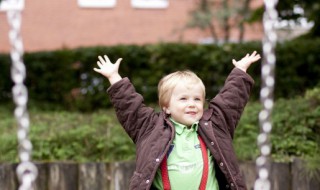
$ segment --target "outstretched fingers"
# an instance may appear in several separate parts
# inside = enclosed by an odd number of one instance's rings
[[[97,65],[98,65],[100,69],[101,67],[102,69],[103,65],[100,61],[97,61]]]
[[[107,63],[111,63],[111,62],[107,55],[104,55],[105,60]]]
[[[116,61],[115,66],[116,64],[119,68],[119,66],[122,60],[122,58],[120,58]]]
[[[104,59],[102,56],[98,56],[99,61],[97,61],[101,63],[101,65],[103,65],[108,62],[105,60]],[[110,62],[110,61],[109,60],[109,62]]]
[[[251,56],[251,60],[254,62],[260,59],[261,57],[259,53],[258,55],[256,51],[254,51]]]
[[[260,55],[256,55],[258,56],[255,56],[253,62],[254,60],[254,62],[259,60],[261,58]]]
[[[95,68],[93,68],[93,70],[99,73],[101,73],[101,69]]]
[[[238,62],[234,59],[232,59],[232,63],[235,64]]]
[[[102,56],[98,56],[98,60],[100,61],[97,61],[97,64],[99,68],[93,68],[93,70],[99,73],[102,73],[102,70],[105,65],[109,60],[109,62],[111,61],[107,58],[108,59],[104,59]],[[106,55],[103,57],[108,57]]]
[[[249,56],[252,57],[256,56],[257,52],[255,51]]]

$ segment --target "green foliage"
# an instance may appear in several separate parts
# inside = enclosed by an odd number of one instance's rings
[[[307,37],[310,37],[311,39],[315,37],[319,37],[320,35],[320,26],[319,28],[320,22],[319,16],[320,8],[320,3],[319,1],[309,0],[300,1],[294,0],[283,0],[278,2],[277,7],[277,11],[278,9],[280,19],[290,20],[294,20],[298,22],[300,17],[302,16],[306,17],[309,21],[313,21],[314,24],[312,28]],[[293,10],[295,6],[299,6],[304,9],[304,14],[298,13],[294,12]]]
[[[305,87],[311,88],[320,84],[318,80],[316,80],[320,75],[320,69],[319,65],[320,61],[320,54],[314,43],[310,41],[304,40],[294,40],[289,43],[278,44],[277,49],[277,62],[275,74],[276,76],[276,86],[275,93],[277,98],[283,97],[288,98],[298,95],[303,95],[307,89]]]
[[[30,137],[34,146],[33,153],[33,160],[42,161],[68,160],[81,162],[94,161],[108,161],[131,160],[135,159],[135,148],[133,144],[118,122],[113,110],[98,110],[92,113],[69,112],[57,109],[55,111],[36,108],[32,106],[29,110],[31,123]],[[320,152],[320,97],[319,88],[315,88],[307,91],[304,97],[300,97],[289,99],[280,99],[275,102],[272,119],[273,127],[271,134],[272,152],[272,158],[276,161],[286,162],[292,161],[295,156],[306,160],[308,164],[308,175],[318,175]],[[258,115],[261,109],[260,102],[249,102],[243,114],[235,134],[234,143],[234,147],[237,155],[240,160],[255,160],[259,154],[256,141],[259,129]],[[13,109],[12,105],[1,105],[0,110],[0,162],[18,162],[17,155],[16,122],[13,117]]]
[[[28,88],[29,98],[32,104],[47,105],[51,103],[67,110],[76,111],[85,111],[89,112],[98,109],[111,107],[105,92],[109,86],[107,79],[92,70],[96,66],[97,56],[107,54],[113,62],[122,57],[123,59],[119,73],[124,77],[128,77],[132,81],[138,92],[142,93],[147,103],[157,103],[157,83],[165,75],[174,71],[190,69],[198,74],[205,84],[208,98],[215,96],[223,84],[228,74],[233,67],[231,59],[239,60],[247,53],[256,50],[261,53],[261,42],[249,42],[241,44],[228,43],[220,45],[210,45],[163,43],[143,46],[129,45],[123,46],[82,48],[71,50],[66,49],[49,52],[26,53],[24,59],[27,69],[26,84]],[[276,52],[277,56],[276,71],[276,83],[275,98],[288,98],[303,94],[305,90],[320,84],[318,80],[310,80],[320,77],[320,55],[319,50],[320,38],[311,40],[295,40],[277,45]],[[11,95],[12,82],[10,79],[10,60],[8,55],[0,55],[0,103],[12,102]],[[248,71],[256,82],[256,86],[260,86],[260,63],[255,63]],[[254,88],[252,99],[258,99],[259,93],[259,88]]]
[[[319,167],[320,169],[319,162],[320,164],[320,159],[319,155],[315,157],[307,157],[305,161],[306,165],[306,174],[304,175],[309,176],[310,176],[319,181],[320,179],[320,172]]]
[[[278,153],[277,157],[282,159],[286,157],[289,158],[293,155],[296,156],[303,157],[312,155],[313,156],[319,155],[320,151],[320,147],[316,139],[320,137],[314,133],[316,129],[320,127],[319,112],[320,108],[318,104],[316,109],[312,108],[308,101],[302,98],[300,99],[295,99],[288,103],[287,101],[281,100],[277,102],[276,108],[273,120],[274,120],[274,126],[273,130],[277,135],[272,135],[271,141],[278,142],[273,145],[274,152]]]
[[[8,89],[11,89],[13,83],[11,79],[10,72],[10,65],[11,61],[9,55],[0,54],[0,92],[0,103],[2,99],[5,100],[7,100],[11,98],[11,90]]]
[[[320,5],[319,1],[309,0],[300,1],[294,0],[282,0],[277,2],[276,7],[278,14],[279,19],[282,20],[293,21],[301,24],[301,17],[305,18],[309,21],[314,22],[313,26],[309,32],[305,35],[303,35],[303,38],[311,39],[318,38],[320,35],[320,26],[319,28],[320,22],[319,15],[320,9]],[[265,8],[263,5],[255,9],[249,20],[249,22],[255,22],[259,21],[260,22],[263,18],[263,14],[265,10]],[[294,7],[298,7],[297,6],[301,7],[303,9],[303,13],[300,12],[294,11]]]
[[[259,127],[258,116],[260,109],[261,111],[261,106],[259,103],[255,102],[256,103],[250,102],[246,107],[243,113],[240,121],[235,132],[234,143],[233,143],[237,156],[240,160],[254,160],[259,154],[259,152],[256,141],[259,131]]]
[[[319,88],[315,88],[308,91],[304,97],[299,97],[292,99],[280,99],[276,101],[273,111],[272,118],[273,128],[271,133],[272,153],[273,159],[277,161],[291,161],[294,157],[298,157],[312,160],[320,157],[320,101]],[[260,154],[257,150],[256,140],[259,130],[258,113],[261,109],[261,106],[258,102],[249,104],[245,110],[235,135],[234,145],[239,158],[245,160],[255,158]],[[319,161],[317,167],[320,167]]]
[[[99,111],[90,114],[86,114],[74,112],[56,111],[46,111],[35,109],[30,109],[31,125],[30,138],[33,144],[33,160],[40,161],[44,161],[67,160],[83,162],[88,161],[105,161],[128,160],[133,160],[135,153],[135,149],[132,142],[118,123],[114,114],[112,111]],[[17,143],[15,121],[9,111],[2,108],[0,110],[1,115],[0,122],[0,162],[17,162]]]

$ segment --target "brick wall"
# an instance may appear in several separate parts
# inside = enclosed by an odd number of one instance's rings
[[[105,45],[126,44],[140,44],[162,42],[197,42],[204,38],[210,37],[209,34],[195,29],[182,32],[181,30],[188,20],[188,12],[192,9],[195,4],[195,0],[170,0],[169,8],[163,9],[135,9],[131,7],[130,0],[117,0],[117,5],[113,8],[90,9],[80,8],[77,3],[77,0],[54,0],[50,1],[36,0],[25,0],[25,7],[22,18],[22,36],[25,50],[30,51],[51,50],[65,48],[73,48],[87,46]],[[5,12],[0,12],[0,52],[8,52],[10,48],[8,37],[9,28],[7,22]],[[246,40],[261,39],[262,33],[261,25],[257,24],[252,26],[247,26]],[[231,39],[237,38],[237,30],[233,30]]]

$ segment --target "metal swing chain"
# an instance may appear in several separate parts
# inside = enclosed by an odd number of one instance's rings
[[[276,61],[275,50],[277,39],[277,35],[273,24],[277,21],[278,14],[275,8],[278,0],[264,0],[265,10],[263,17],[264,34],[263,45],[263,56],[261,72],[262,78],[262,87],[260,93],[260,101],[263,108],[259,114],[260,134],[258,135],[257,142],[260,149],[260,156],[256,160],[256,164],[258,172],[258,177],[255,182],[254,189],[257,190],[271,190],[271,184],[269,178],[270,173],[270,169],[269,156],[271,152],[271,145],[269,141],[269,135],[272,129],[271,116],[272,110],[274,103],[273,96],[275,80],[274,77],[275,63]]]
[[[14,85],[12,89],[13,99],[16,106],[14,111],[14,115],[17,121],[18,125],[18,131],[17,135],[19,144],[19,155],[20,163],[18,166],[16,171],[20,184],[19,190],[33,190],[33,184],[38,174],[37,167],[31,162],[32,144],[28,137],[29,129],[29,117],[27,109],[27,105],[28,97],[27,87],[23,83],[26,77],[26,68],[23,62],[23,46],[20,33],[21,19],[21,14],[20,10],[15,10],[11,9],[7,11],[7,17],[10,28],[9,37],[12,48],[10,53],[12,61],[11,71],[11,75]]]

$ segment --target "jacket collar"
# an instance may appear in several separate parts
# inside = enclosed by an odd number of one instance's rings
[[[182,134],[184,130],[188,128],[186,125],[179,123],[174,120],[171,117],[169,118],[170,120],[173,124],[175,128],[175,130],[178,135]],[[193,123],[191,127],[191,130],[196,131],[198,130],[198,125],[199,121],[198,121],[194,123]]]
[[[213,112],[210,108],[209,110],[206,110],[203,115],[201,119],[202,120],[208,121],[211,117]]]

